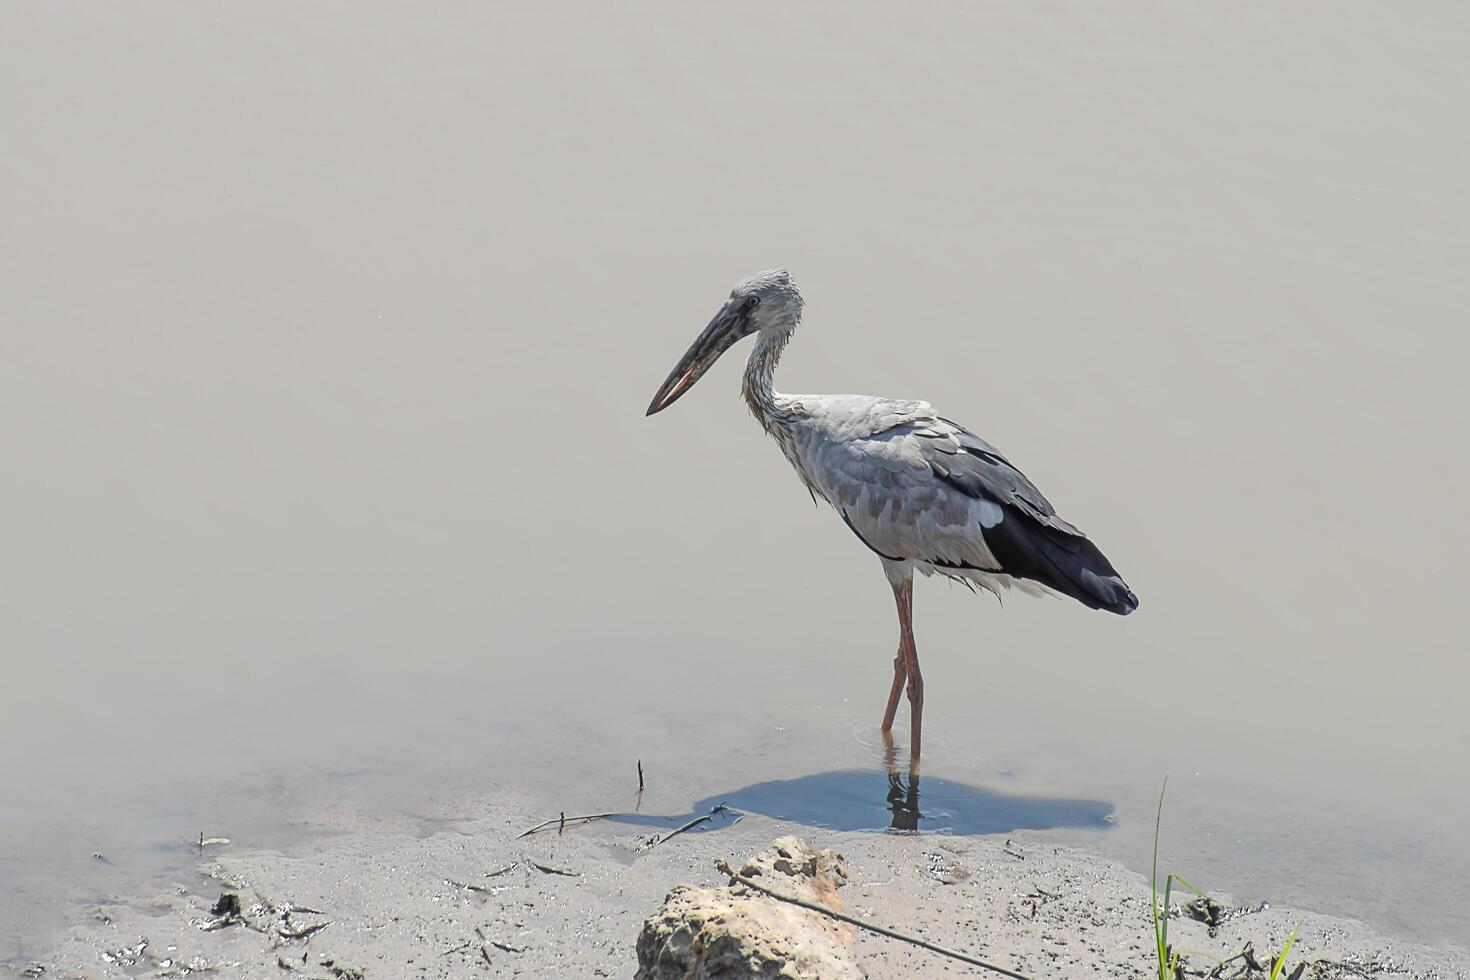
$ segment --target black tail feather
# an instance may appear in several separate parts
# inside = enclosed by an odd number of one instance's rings
[[[1004,519],[998,524],[984,531],[985,538],[1005,574],[1033,581],[1077,600],[1091,608],[1126,616],[1138,607],[1139,601],[1101,551],[1087,538],[1042,525],[1008,507]]]

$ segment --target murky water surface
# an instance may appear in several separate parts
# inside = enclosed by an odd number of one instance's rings
[[[906,804],[885,775],[877,731],[897,630],[878,562],[805,493],[736,398],[738,349],[669,413],[643,418],[652,391],[737,277],[782,264],[802,283],[809,313],[777,380],[783,389],[923,396],[998,444],[1108,553],[1143,599],[1126,621],[1058,601],[982,599],[932,581],[916,587],[917,640],[929,685],[921,828],[983,834],[1029,826],[1145,866],[1159,782],[1171,776],[1162,847],[1168,867],[1221,891],[1349,914],[1434,941],[1469,942],[1470,848],[1464,586],[1470,225],[1468,8],[1367,4],[988,6],[465,4],[430,8],[8,5],[4,11],[0,371],[0,657],[0,959],[34,952],[72,911],[122,894],[138,876],[185,864],[200,831],[255,846],[297,842],[314,806],[420,809],[428,796],[532,786],[552,811],[630,807],[637,759],[649,774],[643,811],[688,818],[722,801],[823,826],[886,828]]]

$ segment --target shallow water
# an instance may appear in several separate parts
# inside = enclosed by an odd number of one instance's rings
[[[424,798],[514,784],[565,810],[631,808],[637,759],[649,773],[644,812],[688,816],[729,797],[819,825],[885,826],[892,815],[877,730],[897,632],[879,566],[831,513],[816,509],[737,399],[739,348],[670,412],[645,420],[647,398],[738,277],[779,264],[794,271],[809,305],[777,386],[925,397],[1005,450],[1113,558],[1143,601],[1126,621],[1056,601],[978,598],[931,581],[916,586],[917,634],[927,680],[924,828],[971,834],[1071,808],[1044,833],[1145,866],[1159,784],[1170,775],[1163,862],[1205,887],[1360,917],[1423,939],[1470,943],[1470,810],[1461,558],[1470,542],[1463,372],[1470,293],[1468,12],[1457,4],[936,7],[921,16],[832,4],[740,8],[439,5],[432,14],[396,9],[7,6],[0,179],[6,218],[0,237],[0,435],[8,464],[0,516],[0,649],[7,680],[0,741],[0,958],[29,955],[81,903],[106,903],[140,875],[186,866],[199,831],[265,847],[303,840],[317,807],[417,810]]]

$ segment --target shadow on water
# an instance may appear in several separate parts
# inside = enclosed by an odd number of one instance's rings
[[[758,783],[697,801],[689,814],[678,816],[620,814],[611,820],[657,827],[678,827],[707,814],[712,818],[691,829],[694,833],[728,826],[743,813],[752,813],[826,829],[850,831],[872,830],[939,831],[967,835],[1008,833],[1015,830],[1072,828],[1108,829],[1113,806],[1104,801],[1010,794],[934,777],[923,777],[898,771],[844,770]],[[730,812],[718,811],[721,804]]]

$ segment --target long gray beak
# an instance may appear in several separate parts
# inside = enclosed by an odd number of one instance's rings
[[[724,352],[745,335],[745,317],[735,309],[731,303],[725,303],[673,369],[650,403],[646,415],[650,416],[665,409],[690,389]]]

